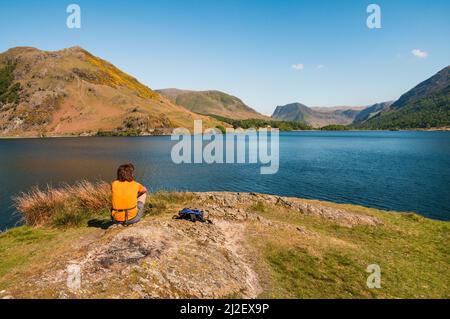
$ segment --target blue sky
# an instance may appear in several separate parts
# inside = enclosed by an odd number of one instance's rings
[[[293,102],[300,102],[310,106],[364,105],[397,98],[404,92],[450,64],[450,19],[446,16],[450,11],[450,0],[371,1],[349,0],[284,1],[226,0],[96,1],[92,0],[52,1],[2,1],[0,3],[0,52],[15,46],[32,46],[49,51],[79,45],[96,55],[106,59],[152,88],[174,87],[193,90],[218,89],[237,96],[262,113],[271,114],[275,106]],[[71,2],[81,6],[81,29],[69,29],[66,25],[66,8]],[[381,29],[368,29],[366,8],[371,2],[381,6]],[[411,52],[415,49],[420,50],[417,57]]]

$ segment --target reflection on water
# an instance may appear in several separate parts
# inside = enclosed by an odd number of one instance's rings
[[[172,143],[169,137],[107,138],[6,139],[0,141],[0,224],[0,228],[10,227],[18,221],[11,206],[10,197],[35,185],[72,183],[81,179],[96,180],[113,180],[118,165],[127,162],[134,162],[138,168],[137,177],[152,189],[206,191],[210,190],[251,191],[351,203],[392,210],[415,211],[433,218],[450,220],[450,132],[296,132],[280,134],[280,161],[278,174],[272,175],[260,175],[260,164],[173,164],[170,157]]]

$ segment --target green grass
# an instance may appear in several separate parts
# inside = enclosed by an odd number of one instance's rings
[[[44,245],[56,237],[55,231],[51,230],[36,229],[26,226],[18,227],[0,234],[0,278],[4,277],[9,272],[12,270],[18,270],[23,265],[27,265],[29,261],[36,253],[36,251],[40,245]],[[0,290],[7,284],[0,279]]]
[[[0,290],[14,290],[15,294],[27,298],[36,298],[35,294],[28,285],[31,278],[38,280],[38,276],[61,261],[62,256],[69,258],[73,255],[74,249],[74,245],[85,236],[89,236],[92,234],[100,235],[102,230],[98,228],[88,227],[66,228],[62,229],[48,228],[38,228],[26,226],[21,226],[0,234]],[[40,287],[39,292],[41,297],[45,296],[49,297],[53,296],[53,291],[47,291],[47,287]]]
[[[266,209],[266,205],[261,201],[259,201],[255,203],[250,206],[250,209],[257,212],[265,212],[267,208]]]
[[[352,267],[358,262],[351,256],[338,251],[327,252],[322,257],[312,256],[306,250],[301,248],[279,249],[275,247],[268,248],[266,257],[271,267],[274,271],[277,279],[281,285],[286,291],[287,297],[296,298],[356,298],[367,297],[368,290],[365,286],[366,276],[364,272],[360,271],[360,267]],[[349,282],[349,278],[354,279]]]
[[[175,214],[177,211],[173,207],[174,205],[178,207],[181,205],[187,205],[193,196],[191,194],[183,192],[174,192],[158,191],[149,195],[147,202],[144,212],[144,216],[155,216],[166,212],[171,211]]]
[[[286,222],[303,227],[317,234],[312,240],[293,234],[279,232],[271,233],[265,240],[265,245],[259,247],[262,255],[269,265],[271,281],[266,295],[273,297],[302,298],[368,298],[372,297],[383,298],[450,298],[448,287],[450,276],[448,265],[450,250],[448,244],[450,229],[449,223],[430,220],[413,214],[390,213],[354,206],[353,210],[374,215],[383,220],[384,225],[376,227],[358,226],[352,228],[344,227],[310,216],[303,216],[299,214],[274,212],[269,209],[260,212],[265,216],[274,220]],[[368,275],[366,269],[369,264],[377,264],[382,268],[381,289],[367,289],[366,282]]]
[[[217,125],[216,128],[223,134],[227,133],[226,132],[226,131],[225,127],[221,125]]]

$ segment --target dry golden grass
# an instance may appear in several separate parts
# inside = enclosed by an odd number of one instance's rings
[[[26,225],[34,227],[39,227],[50,226],[61,227],[80,226],[89,219],[96,218],[108,219],[110,215],[111,201],[111,187],[109,183],[102,181],[94,183],[84,180],[71,185],[67,184],[57,188],[50,186],[44,188],[34,187],[28,192],[21,193],[13,199],[15,208],[22,216],[23,221]],[[144,211],[144,215],[155,215],[163,213],[174,203],[186,203],[194,197],[191,193],[158,191],[149,195]]]
[[[111,192],[110,185],[105,182],[92,183],[87,181],[81,181],[73,185],[65,185],[59,188],[49,186],[45,189],[35,187],[31,191],[22,193],[14,198],[14,203],[16,208],[22,215],[24,221],[27,225],[34,226],[42,226],[77,225],[82,221],[89,217],[107,212],[111,206]]]
[[[127,87],[132,90],[138,92],[139,96],[143,98],[153,99],[157,99],[159,95],[155,92],[146,86],[142,84],[133,77],[125,73],[118,69],[110,63],[106,61],[94,56],[85,50],[85,52],[88,61],[95,66],[101,71],[104,72],[105,77],[97,77],[97,83],[113,86],[123,86]]]

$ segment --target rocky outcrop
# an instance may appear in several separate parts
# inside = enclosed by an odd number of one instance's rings
[[[368,225],[375,226],[382,223],[375,217],[353,213],[345,210],[328,207],[324,205],[310,202],[302,199],[285,197],[280,196],[251,193],[237,193],[215,192],[208,192],[206,193],[198,193],[198,196],[202,203],[213,216],[219,216],[223,218],[234,218],[239,219],[252,217],[242,209],[237,208],[238,206],[254,202],[262,202],[284,207],[298,212],[302,214],[313,215],[331,220],[343,226],[352,227],[358,225]]]
[[[203,209],[211,223],[193,223],[189,221],[173,219],[169,211],[156,216],[149,216],[135,225],[127,227],[113,225],[102,231],[88,236],[82,236],[63,253],[57,256],[57,262],[43,272],[27,279],[28,290],[37,295],[50,292],[52,298],[221,298],[232,297],[255,298],[261,294],[263,287],[257,268],[261,261],[246,238],[247,232],[255,226],[259,229],[282,231],[311,240],[318,240],[321,235],[305,226],[265,217],[263,211],[278,214],[301,214],[315,217],[326,222],[332,222],[345,227],[364,225],[375,227],[382,224],[378,218],[360,214],[314,202],[301,199],[251,193],[207,192],[203,193],[188,193],[189,203]],[[81,286],[73,288],[67,285],[68,267],[77,267],[81,276]]]

